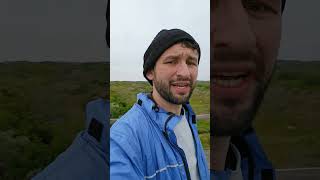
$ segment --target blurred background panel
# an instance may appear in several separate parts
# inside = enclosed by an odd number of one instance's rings
[[[282,38],[277,65],[275,73],[258,114],[255,124],[257,132],[268,155],[277,170],[278,179],[320,179],[320,144],[318,140],[320,136],[319,126],[320,128],[320,110],[319,112],[320,102],[320,38],[319,34],[320,28],[320,24],[314,20],[320,18],[317,8],[320,4],[318,0],[311,0],[303,2],[298,0],[288,0],[285,9],[282,20]]]
[[[89,101],[100,97],[108,98],[109,74],[109,50],[105,41],[106,25],[106,1],[72,0],[46,0],[42,1],[36,0],[25,1],[21,0],[1,0],[0,8],[0,100],[0,179],[28,179],[44,168],[69,146],[78,133],[85,128],[85,106]]]
[[[88,0],[44,0],[46,1],[32,0],[27,1],[19,0],[4,0],[0,2],[0,40],[1,38],[0,46],[1,52],[0,57],[0,61],[19,61],[23,60],[32,61],[67,61],[82,62],[105,61],[109,54],[106,50],[105,38],[100,38],[105,36],[106,22],[105,14],[106,10],[106,1],[92,2]]]

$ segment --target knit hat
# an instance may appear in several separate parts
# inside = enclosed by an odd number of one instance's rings
[[[152,81],[148,79],[146,75],[149,70],[153,69],[158,59],[162,54],[163,52],[175,44],[176,44],[183,41],[188,41],[196,45],[196,49],[197,49],[199,55],[198,62],[199,64],[200,56],[200,48],[198,44],[191,35],[184,31],[179,29],[173,29],[169,30],[163,29],[158,33],[149,46],[144,55],[144,60],[143,69],[144,67],[143,74],[144,76],[149,82],[152,86]]]

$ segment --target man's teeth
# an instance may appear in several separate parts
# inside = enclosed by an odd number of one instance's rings
[[[234,87],[238,86],[244,81],[245,77],[246,76],[228,76],[230,75],[226,76],[224,73],[224,76],[220,76],[216,77],[213,78],[213,83],[219,86],[228,87]]]
[[[179,84],[175,84],[174,86],[181,87],[187,87],[188,85]]]
[[[180,82],[182,83],[172,83],[173,86],[180,87],[188,87],[189,85],[189,83],[184,83]]]

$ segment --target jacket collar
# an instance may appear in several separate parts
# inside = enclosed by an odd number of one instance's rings
[[[232,136],[231,141],[236,147],[239,151],[242,159],[246,159],[248,161],[242,161],[241,166],[242,171],[247,172],[248,179],[253,179],[255,173],[260,173],[262,177],[263,176],[269,177],[266,179],[270,179],[271,176],[274,180],[275,178],[275,173],[272,164],[267,157],[261,145],[258,140],[258,138],[253,128],[251,127],[250,127],[239,136]]]
[[[137,96],[137,104],[142,107],[142,108],[150,119],[154,121],[160,128],[164,132],[165,128],[166,121],[172,113],[165,110],[157,105],[153,99],[152,101],[151,94],[143,93],[139,93]],[[168,131],[173,131],[174,128],[181,119],[184,116],[180,115],[173,115],[172,119],[170,121],[167,126]],[[187,119],[191,121],[188,123],[192,123],[192,119],[195,119],[195,114],[194,113],[189,103],[183,105],[184,109],[186,110],[185,114],[187,118]],[[191,118],[188,118],[188,114],[189,116]]]

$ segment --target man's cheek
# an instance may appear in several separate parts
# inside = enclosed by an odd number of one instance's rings
[[[256,68],[257,80],[261,83],[267,83],[270,78],[272,74],[275,62],[276,62],[278,51],[278,47],[276,43],[276,42],[270,40],[270,39],[266,39],[269,37],[266,37],[262,38],[258,38],[257,46],[259,50],[259,56],[257,60],[256,59],[257,70]],[[274,37],[271,39],[275,39]]]
[[[274,69],[277,58],[277,49],[274,48],[274,46],[270,46],[265,48],[266,53],[265,51],[264,62],[264,79],[263,83],[267,83],[270,79],[272,75],[273,69]]]
[[[261,68],[257,70],[260,72],[258,73],[263,73],[264,78],[264,82],[268,82],[271,77],[273,70],[274,67],[277,59],[279,46],[280,46],[280,30],[276,28],[272,28],[274,29],[273,33],[269,33],[269,34],[265,36],[261,36],[257,39],[260,40],[257,42],[262,55],[262,57],[261,58],[264,65],[259,67]]]

